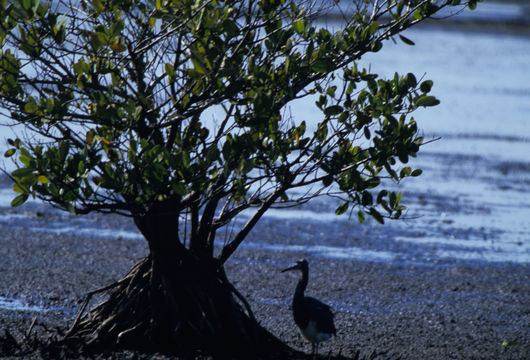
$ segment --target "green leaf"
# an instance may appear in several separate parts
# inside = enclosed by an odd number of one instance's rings
[[[224,21],[222,25],[224,30],[230,37],[234,37],[237,36],[240,32],[240,31],[236,23],[233,21],[229,19],[228,19]]]
[[[364,223],[365,219],[365,215],[363,211],[361,210],[359,210],[357,215],[358,219],[358,220],[360,223]]]
[[[408,86],[412,88],[415,88],[417,85],[417,80],[414,74],[410,73],[409,73],[405,76],[405,80],[407,85]]]
[[[303,20],[301,18],[293,23],[293,28],[298,34],[302,34],[304,32],[305,28],[305,24]]]
[[[191,60],[194,66],[194,70],[199,74],[203,75],[207,73],[207,70],[205,65],[201,60],[199,57],[192,53]]]
[[[423,81],[420,85],[420,90],[425,93],[426,93],[430,92],[433,85],[433,82],[430,80],[425,80],[427,81]]]
[[[21,184],[15,183],[13,186],[13,191],[20,194],[25,194],[29,192],[28,188],[25,186]]]
[[[121,44],[118,42],[117,42],[109,45],[109,46],[113,52],[119,53],[123,52],[127,49],[125,45]]]
[[[166,74],[171,78],[169,79],[174,79],[176,76],[176,72],[172,64],[166,63],[165,66],[165,70]]]
[[[313,63],[311,67],[313,71],[315,71],[319,73],[328,73],[332,71],[333,69],[333,63],[331,59],[327,58],[319,58]]]
[[[327,116],[334,116],[339,114],[342,113],[343,109],[343,107],[339,105],[328,106],[324,111],[324,114]]]
[[[187,191],[185,185],[179,182],[171,185],[172,190],[179,196],[181,196],[185,195]]]
[[[338,120],[339,123],[343,123],[348,119],[349,115],[350,114],[346,111],[345,111],[341,113],[337,120]]]
[[[389,199],[390,207],[394,208],[396,204],[396,201],[397,197],[395,193],[393,192],[391,192],[389,196]]]
[[[11,148],[9,149],[4,153],[4,157],[9,158],[7,157],[11,157],[14,153],[15,155],[16,150],[15,148]]]
[[[102,46],[106,44],[106,37],[104,33],[100,32],[97,32],[90,34],[90,40],[92,47],[93,45],[94,50],[98,51]]]
[[[337,88],[337,86],[333,85],[335,86],[332,86],[328,88],[327,87],[326,94],[329,95],[331,97],[335,97],[335,93]]]
[[[32,1],[30,0],[23,0],[22,3],[24,10],[28,11],[29,10],[31,9],[32,5]]]
[[[412,172],[411,168],[407,166],[407,167],[402,168],[400,172],[400,177],[403,178],[409,176],[410,176],[411,172]]]
[[[367,84],[369,89],[371,93],[375,95],[377,93],[378,89],[377,82],[373,79],[371,78],[367,80]]]
[[[419,96],[421,97],[415,99],[415,105],[418,106],[422,106],[426,107],[435,106],[441,103],[440,102],[440,101],[433,96],[429,96],[423,95],[425,96]]]
[[[399,16],[400,14],[401,16],[402,12],[405,2],[405,0],[399,0],[399,1],[396,8],[396,12]]]
[[[37,112],[39,109],[39,108],[34,97],[30,96],[28,99],[28,100],[24,107],[24,111],[27,113],[33,114]]]
[[[361,204],[364,206],[369,206],[373,204],[373,198],[372,194],[368,191],[363,191],[361,200]]]
[[[13,146],[17,148],[20,146],[21,142],[19,138],[11,139],[10,137],[7,141],[9,145]]]
[[[16,178],[21,178],[27,176],[31,174],[33,170],[29,168],[17,168],[19,169],[15,169],[12,173],[12,176]]]
[[[101,12],[105,10],[105,6],[103,5],[102,0],[93,0],[92,3],[93,8],[98,12]]]
[[[377,198],[377,203],[380,203],[384,200],[382,199],[388,195],[388,191],[386,190],[381,190],[378,195]]]
[[[49,182],[49,179],[45,176],[44,175],[40,175],[39,177],[38,175],[37,181],[42,184],[45,184]]]
[[[120,35],[122,30],[124,29],[124,22],[121,20],[115,22],[110,26],[109,33],[111,37],[115,37]]]
[[[364,135],[367,140],[369,140],[371,137],[371,133],[368,127],[369,126],[365,126],[363,129]]]
[[[11,205],[12,207],[16,207],[20,206],[26,202],[28,198],[29,194],[22,194],[17,196],[11,201]]]
[[[32,157],[28,150],[24,148],[20,148],[20,154],[21,154],[19,158],[20,162],[28,167],[30,166],[32,161]]]
[[[370,208],[368,212],[378,223],[383,224],[384,224],[384,220],[381,214],[374,208]]]
[[[396,205],[399,205],[401,203],[402,193],[403,192],[398,192],[397,194],[396,201]]]
[[[412,46],[416,45],[415,44],[413,41],[406,37],[402,35],[399,35],[399,37],[401,40],[402,41],[406,44]]]
[[[411,172],[410,176],[414,177],[418,177],[419,176],[422,174],[422,170],[420,169],[415,169],[415,170]]]
[[[329,176],[325,176],[322,180],[323,186],[326,187],[330,186],[331,185],[333,181],[333,176],[331,175],[327,175]]]
[[[327,137],[328,133],[328,128],[326,124],[327,123],[324,123],[320,124],[316,132],[315,133],[316,137],[319,142],[323,142]]]
[[[335,214],[337,215],[341,215],[344,214],[347,210],[349,205],[348,204],[347,202],[346,202],[342,204],[335,210]]]

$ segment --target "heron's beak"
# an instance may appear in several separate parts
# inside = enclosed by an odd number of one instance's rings
[[[281,273],[294,270],[298,270],[299,268],[298,264],[296,264],[288,268],[284,269],[280,272],[283,272]]]

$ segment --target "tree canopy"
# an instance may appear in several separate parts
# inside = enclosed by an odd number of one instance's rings
[[[171,199],[179,204],[175,210],[191,214],[192,220],[202,214],[201,224],[196,222],[192,234],[213,239],[215,231],[248,207],[257,209],[252,219],[258,219],[270,206],[302,203],[317,196],[332,195],[344,200],[335,212],[339,215],[353,208],[362,222],[366,213],[383,223],[383,216],[399,218],[404,208],[400,202],[400,194],[385,190],[375,191],[384,176],[397,181],[422,172],[403,165],[417,153],[423,141],[411,113],[418,107],[436,105],[439,101],[430,94],[432,81],[420,81],[411,73],[385,80],[356,64],[365,53],[379,51],[384,41],[397,35],[407,44],[413,43],[399,33],[449,5],[457,5],[461,1],[354,1],[351,16],[341,15],[342,28],[333,32],[318,24],[317,16],[334,8],[334,4],[311,7],[311,3],[280,0],[242,1],[190,1],[186,0],[45,2],[37,0],[17,0],[3,5],[0,14],[2,52],[0,59],[0,102],[3,107],[2,116],[25,126],[27,137],[8,140],[11,147],[4,156],[18,155],[18,168],[12,174],[17,194],[11,205],[22,205],[31,195],[74,213],[111,212],[134,216],[145,213],[153,203]],[[309,96],[315,97],[315,111],[312,119],[302,119],[288,111],[291,102]],[[308,189],[297,195],[292,189]]]

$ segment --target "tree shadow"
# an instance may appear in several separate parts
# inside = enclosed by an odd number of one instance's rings
[[[63,339],[66,329],[58,328],[51,329],[44,323],[38,322],[35,318],[27,330],[5,328],[0,334],[0,359],[4,357],[26,359],[55,359],[59,360],[74,359],[133,359],[146,360],[155,357],[170,360],[201,360],[248,359],[248,357],[241,357],[226,355],[218,355],[208,354],[201,350],[185,351],[177,354],[164,352],[146,351],[125,348],[103,349],[88,348],[82,339]],[[252,358],[258,360],[373,360],[381,357],[384,353],[373,352],[362,356],[359,349],[353,356],[346,357],[341,354],[319,354],[315,357],[311,354],[294,349],[278,340],[278,343],[272,343],[267,353],[255,353]]]

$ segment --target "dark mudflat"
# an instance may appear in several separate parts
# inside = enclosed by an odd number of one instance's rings
[[[432,265],[397,262],[393,263],[330,259],[306,252],[242,248],[227,263],[227,274],[234,284],[249,300],[259,321],[274,334],[293,347],[308,352],[310,348],[299,335],[290,314],[290,301],[297,279],[294,274],[279,272],[298,258],[308,258],[310,266],[310,278],[307,293],[331,305],[336,312],[337,337],[321,345],[320,353],[346,356],[353,359],[359,351],[362,358],[374,353],[382,359],[527,359],[530,352],[530,268],[527,264],[450,262]],[[24,311],[0,309],[0,355],[10,358],[6,330],[21,342],[33,319],[38,317],[31,334],[47,334],[57,326],[64,327],[71,323],[76,310],[87,292],[119,279],[147,250],[143,240],[131,238],[110,238],[102,236],[75,236],[68,232],[58,235],[33,228],[3,226],[0,241],[0,298],[14,302],[18,301],[30,307]],[[256,229],[250,240],[254,243],[266,236],[267,240],[293,233],[287,224],[283,235],[281,226]],[[116,217],[103,217],[85,220],[100,224],[102,229],[122,226]],[[62,215],[43,213],[28,207],[24,210],[30,218],[38,219]],[[137,358],[139,354],[126,352],[103,354],[98,358]],[[298,232],[310,231],[310,224],[299,223]],[[35,351],[24,358],[42,358],[40,351]],[[86,221],[80,218],[65,216],[61,221]],[[165,358],[162,354],[150,358]]]

